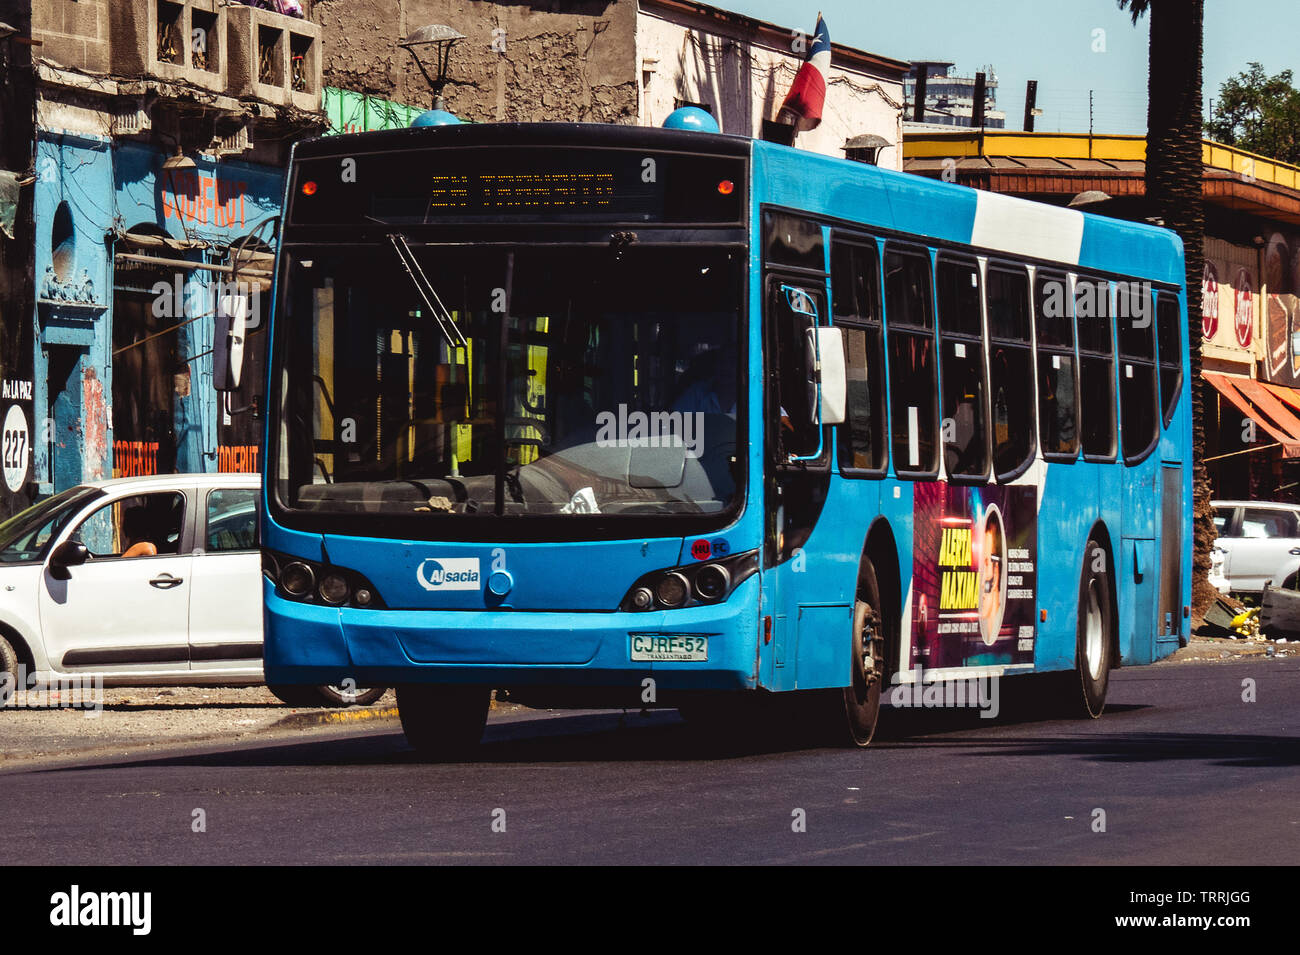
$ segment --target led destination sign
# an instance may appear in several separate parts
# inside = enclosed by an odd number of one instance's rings
[[[387,224],[436,223],[446,221],[592,221],[596,222],[739,223],[743,212],[745,160],[733,157],[609,149],[495,147],[395,150],[352,157],[313,158],[296,164],[289,222],[300,225]]]

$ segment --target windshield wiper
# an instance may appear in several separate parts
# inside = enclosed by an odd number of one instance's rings
[[[429,281],[404,236],[398,233],[389,233],[388,237],[394,248],[413,285],[423,300],[446,343],[453,348],[467,347],[466,340]]]

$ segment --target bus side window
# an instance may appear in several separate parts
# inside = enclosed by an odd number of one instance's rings
[[[1183,322],[1178,300],[1170,294],[1162,293],[1158,296],[1157,311],[1157,331],[1159,347],[1161,405],[1163,412],[1163,423],[1167,427],[1172,418],[1181,389],[1182,379],[1181,337],[1180,330]]]
[[[987,303],[989,322],[991,417],[994,468],[999,480],[1011,479],[1032,461],[1035,449],[1032,354],[1030,347],[1030,306],[1028,274],[1024,269],[990,265],[987,276]]]
[[[942,403],[941,408],[945,461],[948,473],[952,477],[981,478],[988,473],[987,431],[985,417],[985,378],[981,329],[981,284],[978,264],[972,259],[940,255],[936,267],[937,300],[941,342]]]
[[[1086,457],[1113,458],[1116,451],[1116,435],[1113,338],[1109,283],[1103,279],[1080,277],[1075,284],[1075,309],[1080,358],[1080,407],[1082,423],[1082,447]]]
[[[1035,316],[1036,320],[1040,439],[1045,458],[1066,461],[1076,460],[1079,449],[1078,414],[1078,379],[1074,347],[1074,326],[1066,277],[1062,274],[1039,271],[1035,279]]]
[[[1120,401],[1123,453],[1127,462],[1134,463],[1144,457],[1153,446],[1157,436],[1157,385],[1155,363],[1155,301],[1149,284],[1135,280],[1118,283],[1116,320],[1118,324],[1120,345]]]
[[[937,365],[934,352],[931,270],[928,253],[905,251],[887,247],[884,260],[885,282],[885,313],[888,339],[889,389],[892,455],[896,472],[903,476],[932,477],[938,472],[937,419]]]
[[[841,469],[883,471],[887,464],[884,391],[884,366],[878,260],[875,246],[836,242],[832,247],[832,287],[834,323],[842,328],[846,362],[847,382],[846,420],[839,428],[839,458]]]
[[[768,319],[772,358],[768,368],[769,377],[774,373],[768,417],[777,424],[769,433],[775,435],[774,447],[782,464],[790,457],[802,457],[818,453],[819,438],[807,380],[807,330],[815,325],[811,313],[824,316],[824,300],[820,293],[802,285],[794,286],[776,277],[769,277]]]

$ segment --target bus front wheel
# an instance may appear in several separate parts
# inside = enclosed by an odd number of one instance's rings
[[[471,686],[408,684],[397,686],[396,693],[400,720],[408,743],[423,756],[438,759],[457,759],[470,754],[481,740],[490,706],[491,689]]]

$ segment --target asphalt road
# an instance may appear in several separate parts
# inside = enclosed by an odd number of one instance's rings
[[[315,734],[303,742],[202,744],[180,752],[61,766],[30,764],[0,771],[0,830],[10,835],[10,861],[30,864],[493,863],[920,863],[1296,864],[1300,856],[1300,660],[1257,660],[1241,663],[1163,665],[1116,672],[1108,712],[1099,722],[1006,717],[986,721],[969,712],[898,713],[870,750],[794,749],[720,753],[673,713],[532,713],[492,720],[478,761],[437,766],[418,761],[394,726]],[[1243,702],[1243,679],[1255,680],[1256,702]],[[201,810],[207,831],[194,832],[195,810]]]

